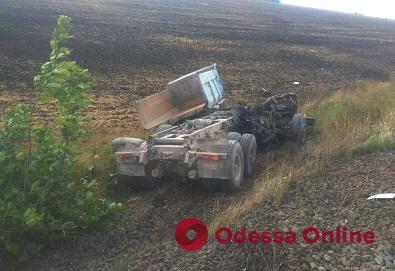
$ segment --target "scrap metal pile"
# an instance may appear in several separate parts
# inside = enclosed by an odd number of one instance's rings
[[[241,133],[247,133],[254,134],[257,140],[258,147],[262,147],[272,140],[276,135],[289,126],[293,117],[297,112],[298,106],[298,102],[296,94],[290,93],[272,96],[262,103],[252,107],[245,105],[240,105],[233,109],[232,111],[234,119],[234,127],[231,129]]]

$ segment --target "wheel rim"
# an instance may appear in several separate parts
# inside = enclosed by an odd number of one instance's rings
[[[240,155],[237,154],[235,157],[234,166],[233,165],[234,169],[234,178],[236,182],[239,182],[241,178],[242,171],[241,170],[241,159]]]

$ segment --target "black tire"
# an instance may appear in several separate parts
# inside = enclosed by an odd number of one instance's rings
[[[235,140],[239,141],[241,137],[241,134],[237,132],[228,132],[227,135],[227,140]]]
[[[295,114],[292,119],[291,122],[291,138],[299,145],[303,145],[306,143],[307,139],[306,123],[306,119],[304,115],[302,114]]]
[[[158,133],[164,131],[173,127],[175,126],[167,124],[166,124],[163,124],[159,125],[156,129],[156,133]]]
[[[244,163],[244,176],[247,177],[253,176],[252,175],[255,163],[257,149],[257,145],[255,136],[251,134],[243,134],[241,137],[240,142],[243,153]]]
[[[230,157],[231,165],[229,169],[232,177],[230,179],[222,180],[221,183],[221,189],[223,192],[230,193],[235,191],[239,189],[243,180],[244,168],[244,163],[243,152],[241,146],[239,142],[235,140],[229,140],[229,147],[228,154]]]

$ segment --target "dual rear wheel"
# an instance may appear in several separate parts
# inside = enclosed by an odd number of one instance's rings
[[[257,145],[255,136],[252,134],[248,134],[248,133],[241,135],[240,133],[234,132],[229,132],[227,135],[227,139],[229,142],[233,140],[238,141],[240,144],[243,155],[244,163],[244,176],[248,177],[252,176],[253,170],[255,163],[257,149]]]
[[[245,134],[241,135],[241,133],[231,132],[227,134],[227,136],[229,149],[228,150],[229,160],[230,164],[229,168],[231,177],[228,179],[202,179],[201,182],[202,186],[207,190],[211,192],[216,192],[221,191],[229,193],[232,192],[237,191],[245,181],[245,177],[249,177],[252,175],[256,157],[257,146],[255,136],[251,134]]]

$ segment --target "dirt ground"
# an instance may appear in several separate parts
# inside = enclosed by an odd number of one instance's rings
[[[0,112],[16,100],[28,100],[32,92],[31,86],[32,79],[48,56],[50,35],[60,14],[71,16],[74,24],[72,45],[73,56],[82,66],[90,69],[98,80],[93,101],[89,110],[93,117],[93,129],[98,130],[128,130],[136,120],[133,101],[164,89],[167,82],[195,69],[214,63],[219,65],[228,98],[231,102],[244,101],[252,103],[260,98],[260,89],[264,87],[275,92],[294,91],[304,99],[321,95],[345,86],[358,79],[386,80],[395,67],[395,22],[390,20],[368,18],[302,8],[264,4],[260,1],[216,0],[198,1],[150,0],[146,1],[128,0],[113,1],[95,0],[35,0],[29,1],[15,0],[4,0],[0,4]],[[54,108],[44,105],[37,117],[46,118],[52,114]],[[300,86],[293,85],[294,80],[300,82]]]
[[[231,103],[242,101],[253,103],[263,98],[260,90],[263,86],[275,93],[294,91],[305,101],[319,97],[350,85],[356,80],[387,80],[395,70],[395,21],[269,4],[263,4],[259,1],[217,0],[194,1],[190,0],[117,0],[51,0],[13,1],[7,0],[0,2],[0,112],[15,101],[31,99],[33,77],[49,55],[49,38],[59,14],[70,15],[73,20],[73,57],[96,76],[97,83],[89,113],[93,115],[93,130],[127,134],[137,123],[133,102],[150,94],[163,90],[167,82],[190,71],[214,63],[219,65],[226,93]],[[393,270],[390,262],[395,259],[393,232],[395,223],[390,218],[395,216],[393,205],[367,203],[366,197],[373,193],[394,191],[395,153],[363,156],[357,160],[326,169],[326,173],[308,180],[296,180],[287,191],[281,203],[263,203],[242,218],[239,225],[248,224],[251,229],[274,229],[278,227],[303,227],[308,222],[324,227],[347,223],[363,228],[374,228],[383,239],[382,243],[367,247],[355,246],[352,255],[342,247],[292,247],[264,248],[265,261],[257,248],[226,246],[220,246],[212,242],[196,254],[185,253],[175,245],[173,233],[177,222],[186,217],[198,217],[208,222],[231,204],[245,198],[247,190],[234,195],[208,194],[187,184],[173,183],[158,191],[141,193],[128,192],[129,201],[121,222],[105,230],[86,234],[52,245],[48,251],[23,268],[27,270],[165,270],[253,270],[252,263],[269,261],[268,265],[282,264],[282,270],[353,270]],[[53,105],[43,104],[37,118],[47,118],[53,115]],[[300,82],[299,86],[293,85],[294,80]],[[263,172],[258,169],[255,178]],[[252,258],[256,251],[258,259]]]
[[[123,216],[123,221],[113,228],[98,232],[76,237],[61,244],[55,242],[46,254],[36,259],[22,270],[155,270],[327,270],[374,270],[389,271],[395,269],[395,225],[393,219],[395,212],[393,202],[368,202],[366,197],[379,192],[393,192],[395,188],[395,152],[368,155],[346,163],[340,163],[324,169],[320,173],[308,178],[295,179],[288,188],[281,202],[267,201],[258,204],[232,228],[233,232],[242,227],[252,230],[286,231],[293,230],[300,235],[305,227],[314,226],[323,231],[335,230],[337,226],[345,226],[354,231],[363,231],[374,230],[377,242],[370,245],[362,244],[324,244],[308,245],[302,242],[299,235],[297,243],[292,245],[250,245],[246,244],[219,245],[211,235],[208,245],[197,252],[192,253],[181,250],[174,241],[174,230],[177,223],[185,217],[197,217],[207,222],[223,211],[231,204],[249,195],[247,190],[234,195],[208,194],[188,184],[173,183],[164,190],[146,193],[135,193],[130,195],[129,209]],[[263,173],[258,169],[254,178]]]

